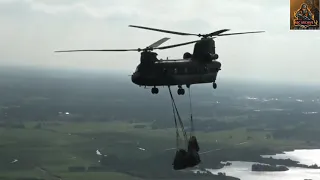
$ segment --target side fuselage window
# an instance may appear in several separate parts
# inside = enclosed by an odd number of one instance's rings
[[[167,75],[168,71],[166,68],[162,68],[164,69],[162,71],[164,75]]]

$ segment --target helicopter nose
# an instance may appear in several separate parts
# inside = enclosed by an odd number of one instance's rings
[[[134,73],[133,73],[131,77],[132,82],[138,85],[139,85],[140,73],[136,73],[138,72]]]
[[[216,68],[220,69],[221,67],[221,63],[218,61],[213,61],[213,64],[215,64]]]

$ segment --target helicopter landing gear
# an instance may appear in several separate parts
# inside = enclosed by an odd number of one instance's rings
[[[178,95],[184,95],[185,94],[185,90],[183,89],[181,85],[178,85],[178,90],[177,91]]]
[[[154,86],[151,90],[152,94],[158,94],[159,93],[159,89],[155,87]]]
[[[212,84],[214,89],[218,88],[217,87],[217,85],[214,81],[213,84]]]

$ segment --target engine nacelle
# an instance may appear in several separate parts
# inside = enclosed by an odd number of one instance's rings
[[[218,54],[212,54],[211,57],[212,55],[212,60],[217,60],[219,58]]]
[[[184,52],[183,59],[188,59],[192,58],[192,54],[188,52],[186,52],[185,54]]]
[[[216,60],[220,57],[216,54],[207,53],[204,55],[204,59],[202,60],[207,61],[211,61]]]

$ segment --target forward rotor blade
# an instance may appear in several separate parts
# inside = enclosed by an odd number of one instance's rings
[[[252,32],[246,32],[234,33],[222,34],[216,35],[219,36],[223,36],[236,35],[244,34],[257,33],[261,33],[266,31],[254,31]]]
[[[184,43],[177,44],[166,46],[154,48],[155,49],[160,49],[160,50],[172,48],[186,45],[198,42],[201,40],[196,40],[198,41],[192,41]]]
[[[139,51],[142,49],[102,49],[100,50],[71,50],[55,51],[56,52],[90,52],[105,51],[113,51],[117,52],[128,51]]]
[[[159,46],[170,39],[171,38],[163,38],[154,43],[149,46],[150,48],[154,48]]]
[[[133,25],[129,25],[129,27],[131,27],[143,29],[149,30],[162,32],[167,33],[175,34],[180,35],[187,35],[198,36],[198,34],[187,33],[172,31],[160,29],[146,27]]]

